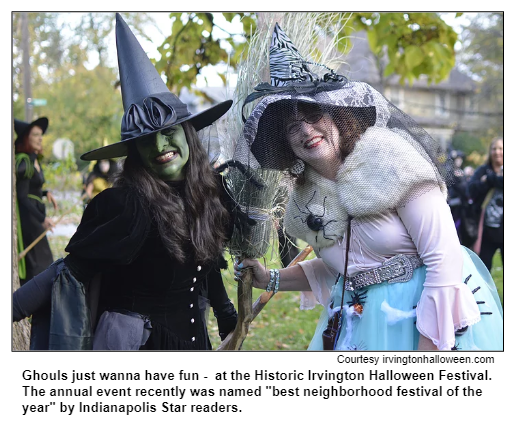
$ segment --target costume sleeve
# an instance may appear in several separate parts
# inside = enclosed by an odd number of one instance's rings
[[[481,177],[485,175],[487,169],[485,165],[483,165],[476,170],[473,175],[468,184],[469,193],[472,199],[477,203],[481,203],[487,194],[490,187],[486,181],[482,182]]]
[[[235,328],[237,320],[237,311],[228,296],[222,278],[221,272],[215,269],[210,272],[207,285],[207,297],[209,300],[218,324],[219,334],[222,341]]]
[[[28,160],[22,160],[17,164],[16,171],[16,190],[17,198],[19,205],[29,211],[39,222],[43,223],[45,219],[45,213],[41,212],[29,198],[28,196],[30,183],[31,178],[29,177],[30,171],[29,166],[35,167],[32,162]],[[34,167],[32,171],[35,171]]]
[[[417,320],[417,328],[420,333],[432,340],[435,345],[441,350],[450,350],[455,344],[455,330],[471,325],[480,320],[480,313],[473,295],[462,279],[463,255],[449,208],[440,190],[436,188],[411,201],[406,206],[396,209],[414,243],[420,256],[427,268],[423,291],[416,310]]]
[[[317,303],[326,306],[330,303],[331,293],[332,288],[334,285],[338,274],[323,262],[322,258],[315,258],[310,260],[301,262],[297,264],[302,268],[311,288],[311,292],[301,292],[300,309],[305,310],[313,309]]]
[[[491,172],[487,177],[487,183],[488,183],[490,187],[496,187],[494,188],[504,189],[504,176],[498,176],[495,172]]]
[[[101,266],[109,264],[127,265],[137,256],[144,242],[150,227],[150,220],[135,194],[121,188],[109,188],[94,197],[84,212],[81,222],[66,248],[65,251],[70,253],[74,260]]]
[[[46,304],[50,303],[52,287],[53,282],[59,270],[60,262],[56,261],[46,269],[28,281],[13,293],[13,322],[19,321],[24,318],[31,316],[35,312]]]

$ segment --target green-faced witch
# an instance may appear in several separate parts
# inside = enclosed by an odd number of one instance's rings
[[[189,149],[185,132],[181,125],[177,125],[150,136],[136,144],[140,156],[144,165],[149,171],[162,180],[167,181],[175,181],[184,180],[185,176],[185,165],[189,158]]]
[[[226,264],[223,258],[223,249],[233,227],[230,198],[226,195],[222,178],[214,169],[198,136],[198,131],[211,125],[228,111],[232,102],[226,101],[194,115],[181,100],[170,92],[124,20],[116,14],[116,40],[124,114],[121,122],[121,141],[83,154],[81,158],[87,161],[126,157],[112,187],[96,195],[86,208],[80,224],[66,248],[67,258],[58,260],[15,292],[13,298],[13,318],[17,321],[32,315],[31,349],[72,350],[76,349],[117,350],[211,350],[205,319],[205,307],[211,306],[217,319],[220,335],[223,339],[234,327],[237,319],[236,311],[225,290],[220,271]]]

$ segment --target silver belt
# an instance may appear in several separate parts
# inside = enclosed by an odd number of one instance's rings
[[[424,264],[421,258],[417,255],[409,255],[399,254],[385,261],[380,267],[361,272],[352,277],[347,277],[345,284],[345,290],[350,291],[361,289],[368,286],[385,282],[392,283],[408,282],[411,278],[415,269],[420,267]]]

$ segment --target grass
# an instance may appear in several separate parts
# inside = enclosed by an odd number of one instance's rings
[[[248,335],[243,344],[242,350],[306,350],[311,340],[321,312],[323,308],[318,304],[314,310],[299,310],[300,292],[280,292],[275,295],[251,324]],[[501,256],[497,251],[491,272],[501,300],[503,304],[503,270]],[[230,299],[237,304],[237,282],[233,280],[232,263],[228,255],[229,268],[223,271],[223,279]],[[70,239],[64,236],[56,236],[48,238],[55,259],[66,256],[64,249]],[[217,323],[211,311],[207,323],[210,337],[214,350],[220,344]],[[280,260],[268,252],[266,261],[268,268],[280,268]],[[253,300],[257,299],[263,291],[254,289]]]

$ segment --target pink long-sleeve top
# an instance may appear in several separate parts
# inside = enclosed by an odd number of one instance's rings
[[[373,217],[352,219],[348,275],[352,276],[362,271],[379,267],[385,260],[398,254],[419,255],[427,267],[426,277],[422,294],[416,310],[417,322],[416,327],[420,333],[430,339],[441,350],[446,349],[450,350],[455,344],[455,330],[480,321],[480,312],[472,294],[462,279],[463,256],[449,209],[439,188],[437,187],[393,211],[389,211]],[[301,309],[312,309],[318,302],[324,306],[329,304],[331,291],[338,273],[343,274],[346,250],[346,232],[343,241],[320,250],[319,257],[299,264],[302,268],[309,282],[312,292],[302,292]]]

